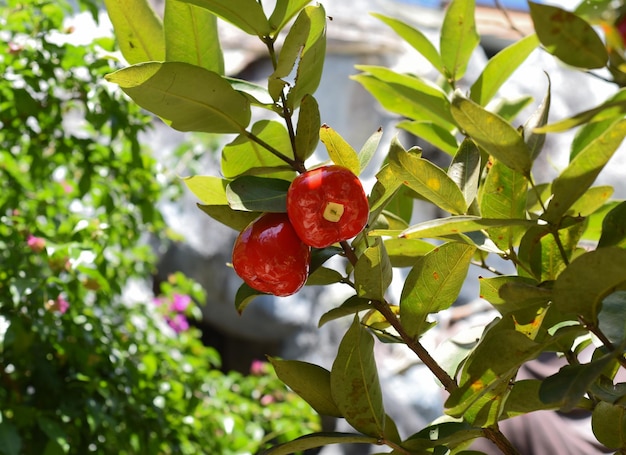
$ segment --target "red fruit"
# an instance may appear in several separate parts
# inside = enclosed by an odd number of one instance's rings
[[[353,237],[359,233],[366,225],[369,214],[369,208],[368,201],[360,181],[349,169],[336,165],[332,165],[310,170],[296,177],[290,186],[287,196],[287,211],[292,225],[303,242],[313,247],[322,248]]]
[[[237,274],[251,287],[259,291],[280,296],[287,296],[295,293],[304,285],[308,276],[310,257],[310,247],[304,244],[297,235],[286,213],[266,213],[251,223],[240,233],[235,242],[233,250],[233,266]]]

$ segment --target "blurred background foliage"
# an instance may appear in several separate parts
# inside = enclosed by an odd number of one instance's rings
[[[116,90],[110,90],[102,77],[119,66],[112,56],[115,44],[111,36],[88,43],[72,44],[72,31],[65,19],[78,12],[66,1],[9,0],[0,2],[0,177],[3,189],[0,193],[0,453],[6,455],[31,454],[186,454],[209,453],[232,454],[255,453],[271,442],[281,442],[318,429],[318,420],[311,408],[280,383],[265,362],[254,363],[250,375],[221,371],[218,352],[200,343],[200,331],[192,321],[200,314],[196,303],[204,301],[204,290],[181,274],[171,276],[154,301],[135,301],[127,291],[128,282],[147,282],[155,271],[156,257],[147,239],[163,240],[168,229],[156,206],[160,198],[175,195],[175,181],[159,178],[159,162],[139,141],[137,135],[150,129],[153,120]],[[79,6],[97,21],[99,1],[85,0]]]

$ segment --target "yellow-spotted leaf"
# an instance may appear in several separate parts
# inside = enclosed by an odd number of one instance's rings
[[[342,166],[352,171],[355,175],[359,175],[361,167],[360,166],[360,161],[357,153],[354,149],[341,135],[328,125],[324,124],[319,130],[320,139],[325,146],[331,160],[337,165]]]
[[[476,29],[475,18],[475,0],[452,0],[449,4],[445,14],[441,30],[440,45],[440,51],[442,60],[443,72],[447,79],[452,82],[457,81],[462,78],[465,73],[470,58],[479,43],[479,36]]]

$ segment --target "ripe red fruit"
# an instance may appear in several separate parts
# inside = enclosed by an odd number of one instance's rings
[[[368,201],[360,181],[350,170],[341,166],[332,165],[310,170],[296,177],[290,186],[287,196],[287,211],[292,224],[298,235],[304,243],[317,248],[322,248],[353,237],[359,233],[366,225],[369,214],[369,208]]]
[[[297,235],[286,213],[266,213],[251,223],[240,233],[235,242],[233,250],[233,266],[237,274],[251,287],[259,291],[280,296],[287,296],[295,293],[304,285],[308,276],[310,257],[310,247],[304,244]]]

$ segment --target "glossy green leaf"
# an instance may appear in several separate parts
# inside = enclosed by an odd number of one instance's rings
[[[318,267],[314,272],[310,273],[305,284],[309,286],[320,285],[328,285],[340,282],[344,279],[343,275],[337,271],[333,269],[324,267]]]
[[[369,137],[361,149],[358,154],[361,172],[366,168],[371,161],[376,152],[382,138],[383,133],[382,128],[380,128]]]
[[[614,190],[612,186],[606,185],[604,186],[600,186],[589,188],[572,206],[567,212],[566,215],[577,217],[585,217],[590,215],[600,208],[611,198]]]
[[[433,43],[419,30],[400,20],[377,13],[372,13],[372,16],[376,17],[394,30],[397,34],[431,63],[436,70],[443,74],[442,59]]]
[[[215,220],[237,231],[242,231],[249,223],[253,221],[261,215],[261,212],[255,212],[235,210],[226,205],[197,204],[198,208]]]
[[[401,74],[387,68],[378,66],[359,65],[355,67],[365,73],[351,77],[364,86],[381,104],[385,108],[390,111],[413,120],[433,122],[445,129],[450,130],[454,128],[454,120],[450,113],[450,102],[445,92],[441,88],[426,80],[412,75]]]
[[[521,365],[528,360],[535,357],[541,349],[540,345],[523,334],[500,323],[487,331],[483,338],[467,360],[462,371],[458,389],[452,393],[446,402],[446,413],[454,417],[464,416],[471,411],[471,421],[494,420],[494,411],[497,416],[499,409],[493,409],[488,402],[493,401],[498,407],[502,405],[502,397],[507,390],[509,381],[514,376]]]
[[[206,9],[245,32],[251,35],[256,35],[260,37],[269,36],[271,29],[267,18],[260,3],[255,0],[180,0],[182,1],[199,6]]]
[[[520,268],[519,273],[525,275],[529,268],[534,273],[534,277],[540,281],[552,280],[556,279],[567,266],[567,262],[571,259],[584,229],[584,224],[575,220],[572,225],[557,232],[563,249],[560,248],[553,234],[544,226],[538,226],[530,229],[525,233],[520,242],[518,257],[526,266],[525,271]]]
[[[321,327],[328,322],[345,316],[354,315],[359,312],[369,310],[372,308],[369,299],[365,299],[354,295],[349,298],[338,307],[332,309],[322,315],[317,327]]]
[[[359,175],[360,171],[360,163],[358,155],[352,146],[345,141],[341,135],[328,125],[324,124],[319,131],[320,139],[324,144],[331,159],[336,165],[342,166],[352,171],[355,175]]]
[[[542,102],[535,111],[524,124],[523,129],[523,136],[531,155],[531,160],[534,161],[538,156],[542,150],[545,142],[545,133],[540,133],[536,132],[536,128],[544,127],[547,124],[551,100],[551,89],[550,80],[548,77],[548,87],[547,92]]]
[[[621,404],[613,404],[601,401],[595,406],[592,416],[591,423],[593,432],[599,442],[609,448],[614,449],[626,448],[626,408]]]
[[[378,372],[374,357],[374,339],[367,330],[361,326],[359,319],[356,317],[340,343],[331,371],[331,388],[332,396],[341,413],[348,423],[358,431],[366,435],[381,438],[384,433],[385,411],[384,413],[382,392],[378,377]]]
[[[519,132],[510,124],[500,117],[486,110],[474,102],[466,98],[457,91],[453,96],[451,111],[453,116],[460,127],[484,150],[507,166],[524,175],[528,175],[532,165],[529,150]]]
[[[427,254],[417,260],[407,277],[402,291],[400,303],[400,317],[405,328],[410,336],[414,338],[422,335],[427,327],[427,317],[451,306],[457,298],[467,273],[475,248],[465,244],[450,242],[437,247]]]
[[[524,219],[526,215],[526,205],[528,185],[527,179],[521,174],[498,160],[492,158],[488,167],[487,175],[481,188],[480,205],[481,215],[486,218],[499,219]],[[528,227],[520,226],[511,226],[513,227],[495,228],[489,231],[489,235],[492,240],[501,250],[506,251],[512,247],[517,246],[522,235]]]
[[[345,433],[334,433],[328,432],[326,433],[315,433],[303,436],[291,441],[274,447],[263,452],[261,455],[289,455],[301,452],[305,450],[326,446],[332,444],[379,444],[378,438],[359,434]]]
[[[105,76],[108,81],[117,84],[140,106],[167,120],[173,128],[182,131],[196,131],[212,133],[239,133],[248,126],[251,117],[250,104],[246,98],[232,88],[230,84],[218,74],[190,64],[174,62],[149,62],[128,67]]]
[[[269,23],[272,30],[273,30],[272,35],[275,36],[284,28],[291,19],[297,15],[302,8],[311,2],[311,0],[277,0],[273,11],[269,19]]]
[[[626,247],[626,201],[620,203],[609,211],[604,218],[602,222],[602,232],[599,240],[598,247],[618,246],[623,248]]]
[[[432,250],[435,246],[432,244],[418,239],[396,238],[385,239],[385,247],[393,267],[412,267],[417,259],[423,256]]]
[[[462,214],[468,209],[462,192],[450,177],[440,168],[428,160],[422,158],[418,155],[407,152],[400,148],[391,148],[389,155],[389,160],[391,168],[395,175],[407,186],[442,209],[454,214]]]
[[[295,141],[295,154],[297,159],[303,162],[313,154],[319,144],[320,138],[320,130],[321,124],[319,108],[318,104],[314,97],[306,95],[302,100],[299,111],[297,125]]]
[[[235,296],[235,308],[238,313],[242,314],[245,309],[256,297],[265,295],[267,295],[252,288],[245,283],[242,283],[237,292]]]
[[[357,293],[360,297],[376,300],[383,301],[385,293],[392,280],[392,267],[384,245],[381,238],[376,238],[373,245],[369,246],[360,256],[354,267],[355,285]]]
[[[246,135],[240,135],[224,147],[222,152],[221,165],[222,174],[227,178],[234,178],[246,174],[253,174],[257,173],[270,174],[274,177],[288,179],[295,177],[294,171],[281,159],[271,153],[264,147],[253,141]],[[292,157],[290,137],[286,129],[280,122],[269,120],[262,120],[255,123],[251,128],[251,133],[288,157]]]
[[[579,17],[575,14],[558,7],[529,1],[530,12],[538,38],[545,49],[568,65],[586,69],[602,68],[606,65],[608,58],[606,47],[601,39],[589,23]]]
[[[544,403],[539,397],[539,391],[541,384],[541,380],[530,379],[516,381],[513,385],[504,405],[502,413],[502,418],[510,418],[542,410],[558,410],[558,403]]]
[[[469,97],[478,104],[484,106],[494,97],[500,88],[510,77],[517,68],[523,63],[533,50],[537,48],[539,42],[536,34],[531,34],[521,39],[506,47],[489,60],[477,80],[471,85]]]
[[[584,111],[573,116],[557,122],[536,128],[536,132],[540,133],[557,132],[562,132],[587,123],[596,123],[604,121],[613,120],[623,116],[626,112],[626,88],[622,88],[605,102],[594,108]],[[593,135],[588,135],[589,137],[585,142],[585,146],[591,139],[596,137]],[[577,146],[576,149],[580,150],[582,147]],[[605,126],[602,130],[606,129]]]
[[[286,212],[286,197],[290,182],[282,179],[268,178],[253,176],[242,176],[230,182],[226,190],[226,194],[230,207],[236,210],[244,210],[260,212]]]
[[[240,79],[229,77],[223,77],[231,86],[234,89],[248,99],[251,105],[261,107],[276,112],[277,109],[266,88],[254,83]]]
[[[626,135],[626,120],[618,120],[608,129],[585,147],[570,163],[552,183],[553,196],[547,209],[542,218],[549,222],[557,222],[588,189],[593,183],[598,175],[618,148]]]
[[[545,403],[559,403],[561,411],[568,412],[575,408],[587,392],[593,383],[603,372],[605,368],[611,360],[611,356],[607,355],[588,363],[575,365],[567,365],[563,367],[556,373],[544,379],[539,390],[539,399]]]
[[[412,121],[404,120],[398,123],[396,127],[404,130],[424,140],[444,152],[452,156],[456,153],[459,146],[456,138],[452,132],[432,122],[426,121]]]
[[[286,105],[291,110],[298,108],[303,98],[314,93],[317,89],[321,79],[326,53],[326,14],[322,5],[318,4],[317,6],[308,6],[301,11],[285,39],[282,50],[279,55],[278,65],[275,72],[270,78],[269,86],[270,92],[275,99],[278,92],[274,87],[273,81],[285,77],[290,74],[294,65],[298,59],[294,85],[289,88]],[[284,82],[278,80],[278,87]]]
[[[402,182],[393,171],[390,165],[384,165],[376,175],[376,181],[369,197],[370,212],[370,222],[378,216],[378,214],[387,203],[396,193],[402,185]],[[397,138],[393,138],[391,143],[390,148],[401,147],[398,142]]]
[[[216,16],[207,10],[180,0],[167,0],[165,4],[164,16],[165,50],[165,60],[173,62],[183,62],[192,64],[220,74],[224,74],[224,61],[218,34]]]
[[[534,226],[536,222],[531,220],[519,219],[487,219],[476,216],[464,215],[431,220],[416,224],[399,234],[403,238],[411,239],[424,238],[439,238],[455,234],[471,232],[486,229],[492,229],[502,227],[510,227],[519,226],[527,228]],[[378,234],[374,230],[371,235]]]
[[[122,54],[128,63],[133,64],[150,61],[161,61],[165,59],[165,42],[163,24],[147,0],[105,0],[104,3],[115,32],[116,37]]]
[[[493,305],[496,310],[503,314],[522,309],[524,307],[519,305],[520,301],[524,302],[527,298],[517,299],[507,299],[502,294],[502,289],[509,285],[514,284],[521,286],[526,286],[537,291],[539,297],[545,296],[549,298],[550,292],[537,287],[537,281],[533,279],[516,275],[505,275],[485,278],[480,278],[479,283],[480,297],[486,300]]]
[[[617,346],[621,345],[626,337],[626,291],[616,291],[605,297],[602,302],[600,311],[598,315],[599,327],[602,332],[613,345]]]
[[[0,424],[0,443],[4,454],[9,455],[20,455],[22,448],[22,439],[16,427],[8,420],[3,420]]]
[[[481,168],[481,157],[479,149],[470,139],[466,138],[462,143],[455,155],[448,169],[448,174],[461,190],[463,194],[468,207],[472,204],[478,191],[478,185]]]
[[[458,446],[467,444],[470,441],[480,437],[484,434],[481,428],[472,427],[468,422],[450,422],[442,421],[428,426],[411,436],[401,445],[412,453],[427,454],[431,453],[445,455],[448,451]],[[478,453],[463,451],[460,452],[454,451],[460,455],[478,455]],[[437,447],[445,447],[444,451],[438,452]],[[435,450],[425,450],[435,448]]]
[[[475,0],[452,0],[449,4],[445,14],[441,30],[440,45],[440,50],[443,68],[443,73],[449,81],[457,81],[462,78],[465,73],[469,59],[479,43],[479,36],[476,29],[475,18]]]
[[[333,399],[331,394],[330,379],[330,371],[311,363],[295,360],[284,360],[272,357],[268,357],[279,379],[294,391],[315,409],[319,414],[337,417],[342,416]]]
[[[495,102],[491,111],[505,120],[511,122],[515,121],[521,112],[534,101],[534,97],[526,95],[528,96],[522,96],[510,99],[500,99],[496,102]]]
[[[584,317],[588,322],[596,323],[602,300],[607,295],[617,286],[626,282],[626,250],[614,247],[608,247],[586,253],[575,259],[559,276],[554,284],[553,295],[553,302],[556,308],[563,313],[571,313]]]
[[[226,196],[226,188],[230,181],[228,180],[213,176],[190,176],[182,179],[187,188],[203,203],[209,205],[228,205],[228,200]]]

